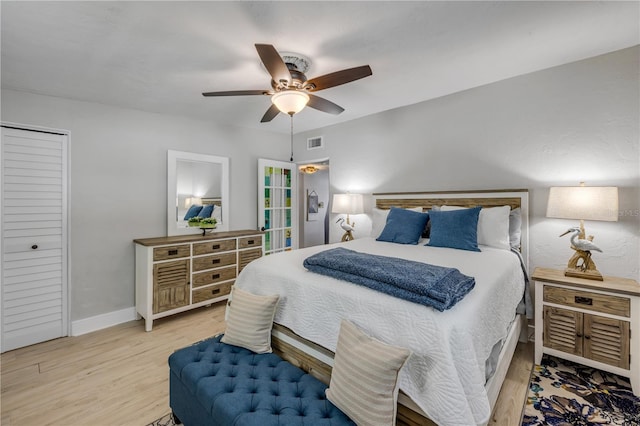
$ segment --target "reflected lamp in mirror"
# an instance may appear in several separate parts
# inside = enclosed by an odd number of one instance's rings
[[[592,258],[592,251],[603,252],[593,241],[594,236],[586,236],[584,228],[584,220],[605,221],[618,221],[618,187],[587,187],[581,182],[580,186],[568,187],[550,187],[546,217],[553,218],[580,220],[580,225],[569,229],[560,236],[571,234],[571,247],[575,252],[569,261],[565,272],[565,276],[584,278],[603,281],[603,279]]]
[[[352,232],[354,229],[356,223],[350,223],[349,218],[349,214],[360,214],[364,213],[363,202],[363,194],[355,194],[348,193],[344,194],[334,194],[332,202],[332,213],[342,214],[346,214],[346,219],[341,217],[335,222],[340,224],[341,228],[346,231],[342,237],[341,241],[348,241],[354,239]]]

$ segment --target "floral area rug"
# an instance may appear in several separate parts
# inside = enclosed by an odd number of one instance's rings
[[[174,421],[173,417],[171,413],[169,413],[149,424],[146,426],[172,426],[176,425]]]
[[[522,426],[539,426],[543,425],[564,426],[588,426],[607,425],[640,426],[640,398],[633,395],[628,379],[617,375],[557,358],[545,355],[540,365],[534,365],[529,385],[526,403],[523,412]]]

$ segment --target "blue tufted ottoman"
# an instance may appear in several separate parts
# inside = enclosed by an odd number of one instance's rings
[[[244,426],[297,425],[317,426],[328,425],[355,425],[350,419],[325,398],[326,385],[274,354],[256,354],[246,349],[221,343],[219,335],[174,352],[169,358],[170,374],[170,406],[175,416],[187,426],[226,425]]]

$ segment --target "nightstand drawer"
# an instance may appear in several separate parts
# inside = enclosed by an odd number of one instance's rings
[[[569,289],[550,286],[545,285],[543,291],[543,298],[544,302],[552,303],[572,307],[586,309],[593,311],[626,317],[630,317],[630,299],[622,297]]]

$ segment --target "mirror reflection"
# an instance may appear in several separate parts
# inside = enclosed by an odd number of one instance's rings
[[[167,236],[202,232],[201,228],[218,231],[225,231],[229,229],[228,208],[228,158],[201,154],[168,150]]]
[[[177,203],[176,214],[176,225],[183,228],[189,226],[188,221],[191,217],[210,218],[215,218],[218,225],[223,225],[222,208],[222,195],[221,188],[222,168],[221,164],[177,159],[176,168]]]

